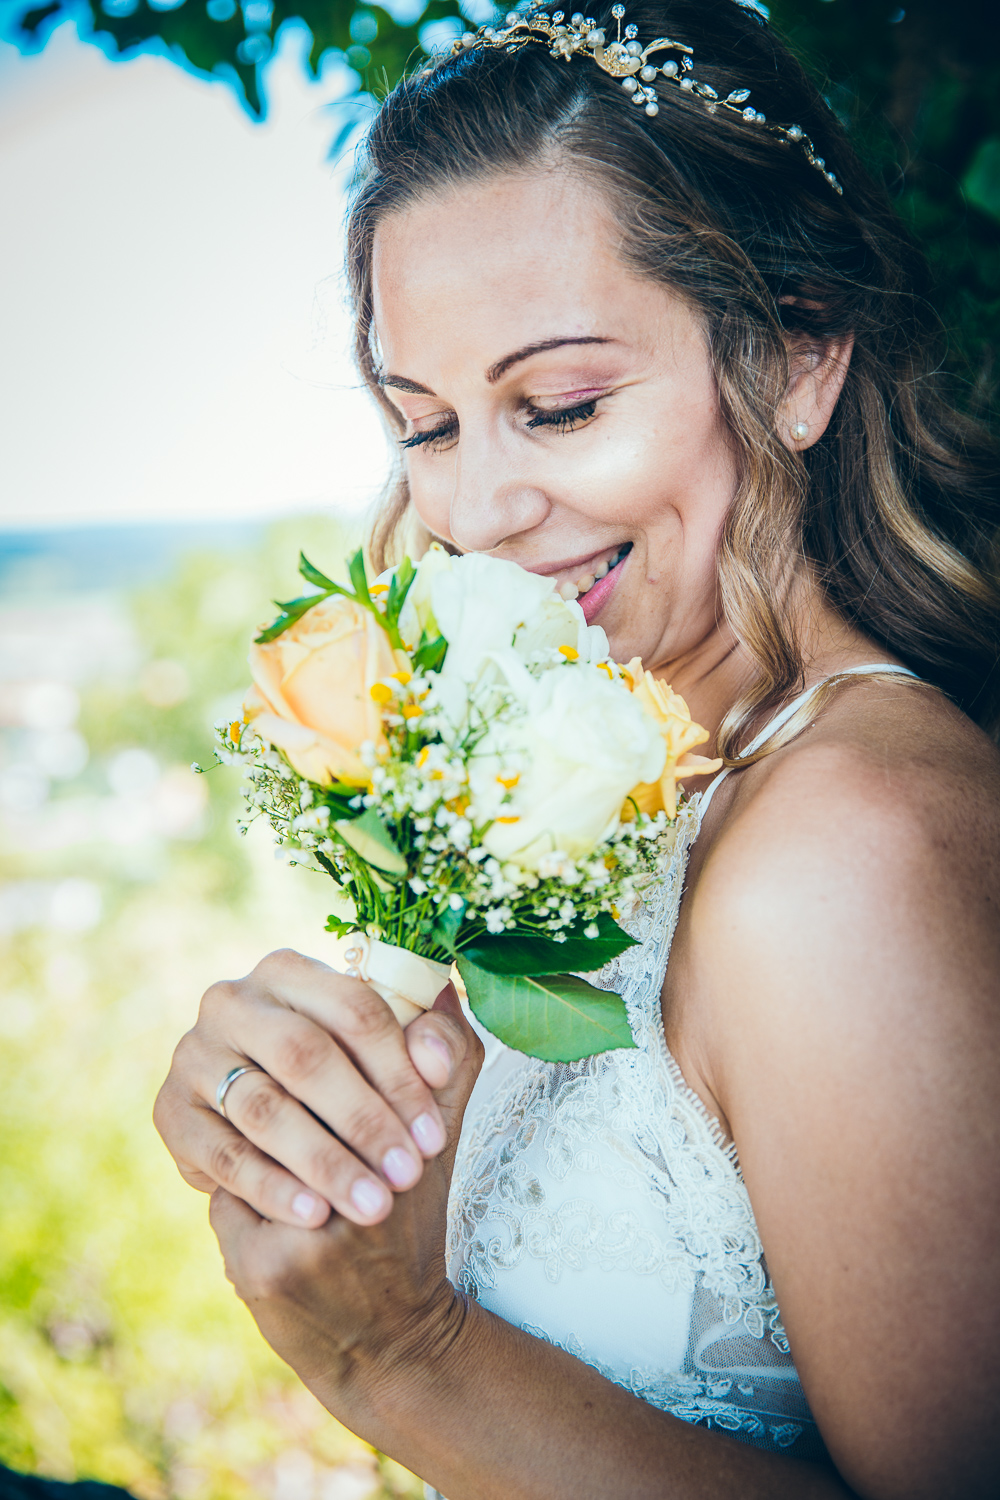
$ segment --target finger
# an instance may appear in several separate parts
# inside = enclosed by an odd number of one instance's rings
[[[290,951],[267,956],[250,979],[285,1008],[309,1019],[331,1037],[402,1123],[421,1157],[433,1157],[444,1146],[445,1124],[432,1092],[411,1061],[402,1029],[384,1000],[362,982],[337,973],[324,964]],[[325,1050],[321,1055],[308,1045],[301,1053],[289,1038],[287,1055],[266,1068],[355,1149],[365,1150],[344,1121],[327,1117],[337,1095],[331,1091],[334,1078],[317,1073],[333,1055]],[[252,1009],[260,1026],[272,1012],[270,1006],[244,1007],[241,1012]],[[233,1048],[250,1052],[251,1048],[230,1033]],[[299,1084],[313,1088],[309,1099],[300,1092]],[[374,1165],[376,1159],[369,1153],[365,1158]]]
[[[226,1095],[227,1116],[240,1134],[269,1158],[279,1162],[342,1216],[360,1225],[371,1225],[388,1217],[393,1201],[391,1189],[372,1172],[364,1160],[321,1124],[278,1080],[256,1068],[237,1079]],[[422,1161],[412,1147],[404,1151],[399,1145],[386,1145],[384,1130],[388,1124],[389,1140],[406,1140],[400,1121],[341,1055],[334,1067],[342,1069],[342,1096],[335,1111],[326,1110],[347,1120],[358,1137],[373,1136],[368,1146],[400,1191],[412,1185],[422,1173]],[[360,1104],[348,1097],[353,1091],[365,1096]],[[364,1111],[370,1112],[371,1126],[361,1120]],[[333,1046],[321,1032],[322,1043]]]
[[[413,1020],[405,1031],[406,1044],[413,1064],[428,1085],[436,1091],[445,1088],[468,1054],[475,1034],[464,1013],[455,986],[449,982],[441,992],[432,1008]]]
[[[239,1098],[238,1112],[227,1095],[227,1115],[258,1144],[326,1194],[326,1184],[316,1180],[307,1163],[318,1144],[316,1117],[395,1190],[406,1190],[420,1179],[424,1160],[412,1134],[387,1100],[367,1080],[350,1055],[324,1029],[299,1013],[271,1006],[252,1015],[241,1029],[241,1044],[283,1090],[280,1097],[260,1085],[261,1075],[256,1072],[237,1079],[229,1093]],[[257,1112],[248,1114],[244,1102],[249,1097],[257,1101]],[[406,1055],[402,1034],[395,1022],[399,1049]],[[425,1083],[420,1089],[430,1097]]]
[[[232,1124],[169,1078],[161,1090],[154,1108],[154,1123],[187,1182],[210,1193],[220,1186],[268,1219],[302,1227],[318,1228],[330,1218],[330,1202],[250,1141]]]
[[[219,1187],[211,1195],[209,1206],[209,1222],[216,1236],[223,1255],[226,1278],[238,1289],[241,1279],[240,1270],[243,1257],[242,1252],[249,1236],[260,1230],[263,1219],[240,1198]]]
[[[448,1040],[456,1059],[447,1079],[436,1095],[447,1125],[449,1143],[440,1158],[448,1168],[453,1161],[466,1108],[484,1059],[484,1048],[479,1036],[464,1013],[455,987],[449,984],[436,1001],[433,1010],[412,1023],[406,1036],[416,1027],[435,1027],[437,1035]]]

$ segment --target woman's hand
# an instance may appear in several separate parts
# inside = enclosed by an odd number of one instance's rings
[[[465,1107],[481,1064],[481,1045],[469,1027],[469,1046],[437,1100],[450,1145],[425,1167],[419,1187],[399,1197],[385,1222],[360,1226],[336,1215],[315,1232],[268,1221],[222,1188],[212,1193],[211,1221],[223,1251],[227,1276],[256,1320],[264,1337],[331,1411],[360,1428],[369,1422],[373,1394],[398,1379],[401,1368],[431,1369],[464,1322],[465,1303],[445,1276],[446,1213],[452,1165]],[[459,1024],[460,1007],[450,986],[443,1000],[445,1016]]]
[[[460,1069],[479,1066],[483,1053],[477,1037],[464,1018],[452,987],[447,985],[433,1010],[414,1020],[404,1033],[386,1003],[365,984],[290,950],[269,954],[245,979],[212,985],[203,998],[196,1026],[181,1039],[154,1109],[154,1122],[187,1182],[206,1193],[222,1188],[268,1220],[316,1229],[334,1212],[358,1225],[376,1225],[390,1214],[394,1192],[411,1188],[446,1144],[446,1120],[431,1090],[444,1088]],[[225,1095],[226,1119],[217,1110],[216,1089],[230,1071],[243,1065],[253,1069],[235,1080]]]

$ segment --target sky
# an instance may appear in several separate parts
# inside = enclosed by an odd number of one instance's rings
[[[278,53],[264,72],[270,106],[265,124],[253,123],[226,84],[197,79],[159,55],[112,62],[66,24],[56,30],[42,53],[25,57],[0,42],[0,528],[41,528],[107,522],[261,519],[319,509],[358,513],[379,491],[388,465],[387,446],[378,418],[350,363],[343,281],[344,164],[328,160],[342,114],[330,108],[351,77],[335,62],[311,85],[298,62],[305,36],[286,27]]]

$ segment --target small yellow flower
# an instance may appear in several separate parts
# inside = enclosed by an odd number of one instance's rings
[[[509,776],[502,776],[498,775],[496,778],[497,782],[507,790],[513,789],[518,783],[520,779],[519,772]]]
[[[380,682],[375,682],[370,689],[370,696],[377,703],[383,705],[389,703],[394,696],[393,691],[387,684]]]
[[[517,816],[500,816],[495,819],[496,822],[500,824],[513,824],[519,822],[520,818]]]
[[[370,588],[370,593],[373,595],[379,595],[388,594],[389,590],[389,586],[382,583],[373,583]]]
[[[239,745],[242,728],[242,721],[238,720],[232,722],[229,727],[228,734],[231,741],[234,745]]]
[[[416,702],[404,705],[402,712],[404,717],[408,720],[415,719],[423,715],[424,711]]]
[[[609,679],[613,680],[614,676],[611,666],[608,662],[597,663],[598,670],[605,672]]]
[[[396,681],[402,686],[406,686],[410,682],[412,675],[409,671],[401,670],[400,671],[390,674],[391,678]]]
[[[569,662],[576,662],[579,658],[579,653],[577,649],[568,645],[559,645],[558,650]]]

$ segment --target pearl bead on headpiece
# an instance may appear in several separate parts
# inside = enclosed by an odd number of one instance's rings
[[[839,195],[843,190],[823,158],[817,155],[812,141],[799,125],[780,125],[767,121],[765,115],[748,103],[750,90],[737,88],[722,98],[714,88],[693,78],[693,48],[674,39],[658,38],[644,47],[637,39],[637,26],[629,24],[622,30],[625,6],[615,3],[611,12],[617,23],[617,38],[608,43],[604,30],[579,11],[566,20],[564,11],[529,11],[523,16],[512,10],[502,27],[484,26],[476,32],[466,32],[453,45],[450,56],[482,48],[496,48],[515,53],[530,43],[548,45],[551,55],[568,61],[576,54],[587,56],[613,78],[620,79],[623,90],[651,117],[660,111],[654,84],[659,77],[701,101],[709,113],[726,110],[784,140],[801,147],[809,164],[818,170]],[[665,61],[654,63],[649,59],[665,52],[674,54]]]

